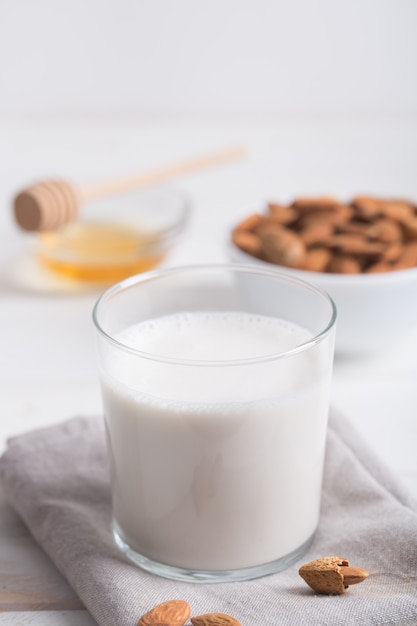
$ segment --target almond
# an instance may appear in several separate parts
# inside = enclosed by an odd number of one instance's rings
[[[304,197],[294,200],[291,206],[297,209],[303,213],[307,213],[316,211],[327,210],[340,204],[338,200],[331,197],[324,196],[320,197]]]
[[[252,232],[241,230],[235,230],[232,235],[232,240],[235,245],[242,250],[253,256],[258,256],[261,251],[261,241],[258,235]]]
[[[406,239],[410,240],[417,239],[417,216],[412,216],[410,219],[403,223],[403,228],[405,236]]]
[[[169,600],[158,605],[142,616],[138,623],[138,626],[184,626],[190,616],[190,606],[186,601],[180,600]]]
[[[358,215],[364,219],[372,219],[377,216],[380,215],[383,202],[382,200],[371,196],[357,196],[352,200],[352,204],[356,210]]]
[[[327,267],[328,271],[332,273],[353,274],[357,274],[361,272],[361,265],[358,260],[352,256],[344,255],[339,255],[335,254],[330,260]]]
[[[326,220],[320,219],[312,222],[300,231],[299,230],[299,235],[303,241],[307,246],[321,242],[334,233],[334,226]]]
[[[317,559],[302,566],[299,570],[299,574],[312,589],[318,593],[332,595],[338,595],[343,594],[348,586],[362,582],[368,577],[368,572],[362,568],[351,567],[348,560],[342,557],[332,556]]]
[[[285,228],[285,226],[277,221],[273,219],[269,216],[265,216],[262,221],[257,226],[255,230],[256,234],[260,236],[266,233],[276,232],[280,232],[282,228]]]
[[[312,211],[301,216],[297,224],[302,228],[306,228],[318,221],[332,224],[336,226],[343,225],[351,219],[353,215],[353,208],[346,205],[341,204],[328,208],[330,209],[322,209],[319,211]]]
[[[392,264],[389,263],[385,261],[379,261],[367,267],[366,272],[367,273],[379,273],[391,271],[393,268]]]
[[[354,212],[353,208],[347,205],[343,204],[339,204],[330,211],[328,218],[330,222],[336,225],[342,225],[352,219]]]
[[[247,217],[236,226],[235,231],[246,231],[253,232],[256,228],[263,218],[260,214],[254,213]]]
[[[359,234],[367,238],[369,234],[369,229],[372,228],[372,223],[353,220],[340,225],[339,225],[337,229],[339,233],[350,234]]]
[[[226,614],[220,613],[210,613],[191,618],[192,626],[242,626],[240,621]]]
[[[408,269],[417,266],[417,241],[413,241],[404,245],[402,253],[398,259],[393,265],[393,269]]]
[[[297,234],[286,228],[283,227],[278,231],[265,232],[260,235],[261,239],[262,253],[265,259],[276,264],[295,268],[303,266],[306,254],[306,247],[302,240]]]
[[[405,201],[384,201],[382,208],[382,214],[401,223],[406,223],[413,217],[414,213],[413,206],[409,203]]]
[[[367,234],[369,238],[378,240],[385,243],[391,243],[401,241],[403,232],[399,223],[393,219],[389,218],[379,218],[374,223],[369,226]]]
[[[369,241],[364,237],[358,234],[335,234],[324,241],[329,247],[338,249],[345,253],[352,254],[379,255],[384,249],[384,245],[379,242],[373,242]]]
[[[295,208],[270,202],[268,205],[268,209],[270,217],[275,221],[279,223],[284,225],[289,224],[295,222],[298,217],[298,212]]]
[[[394,243],[390,244],[386,247],[381,256],[381,261],[391,262],[397,261],[401,255],[404,249],[404,245],[398,241]]]
[[[318,247],[311,250],[307,252],[304,263],[303,269],[310,271],[322,272],[325,271],[332,256],[330,250],[326,248],[322,248]]]

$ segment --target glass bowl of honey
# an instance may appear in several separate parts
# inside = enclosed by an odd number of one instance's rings
[[[42,268],[63,279],[94,284],[111,284],[129,276],[149,270],[159,265],[177,242],[186,225],[190,206],[188,198],[178,190],[168,186],[158,186],[90,202],[83,207],[78,219],[55,230],[37,233],[34,250],[37,260]]]

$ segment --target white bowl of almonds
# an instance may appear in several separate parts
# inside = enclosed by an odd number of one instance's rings
[[[328,197],[298,198],[289,204],[267,203],[258,211],[245,216],[232,230],[229,248],[229,259],[235,263],[256,264],[294,275],[315,284],[328,292],[335,302],[338,313],[336,340],[336,351],[340,354],[353,354],[383,351],[405,340],[410,332],[417,331],[417,206],[411,201],[358,196],[347,202]]]

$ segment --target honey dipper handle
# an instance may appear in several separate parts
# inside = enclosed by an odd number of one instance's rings
[[[234,148],[225,151],[219,152],[188,160],[172,165],[117,179],[86,186],[79,190],[83,200],[88,200],[131,190],[143,186],[168,180],[178,175],[188,173],[206,167],[219,164],[242,156],[244,152],[242,148]]]

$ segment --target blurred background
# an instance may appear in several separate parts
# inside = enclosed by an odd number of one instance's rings
[[[193,196],[199,196],[190,226],[207,231],[207,248],[198,246],[201,261],[220,259],[221,237],[232,221],[265,197],[285,200],[303,193],[331,193],[345,198],[360,192],[417,198],[417,41],[415,34],[417,11],[416,0],[352,0],[348,2],[297,0],[286,2],[279,0],[63,0],[0,0],[0,226],[10,235],[1,245],[10,248],[21,245],[21,235],[15,227],[10,210],[12,196],[29,182],[57,175],[81,184],[138,171],[239,144],[246,149],[246,158],[224,167],[188,176],[179,182]],[[218,210],[215,221],[211,220],[213,206]]]
[[[0,41],[1,113],[28,120],[78,118],[95,120],[121,116],[133,120],[156,116],[253,115],[261,117],[291,116],[366,115],[371,117],[385,115],[401,119],[415,114],[417,106],[416,70],[417,47],[415,35],[417,8],[415,0],[353,0],[347,2],[296,0],[289,2],[277,0],[78,0],[55,2],[51,0],[1,0]]]

